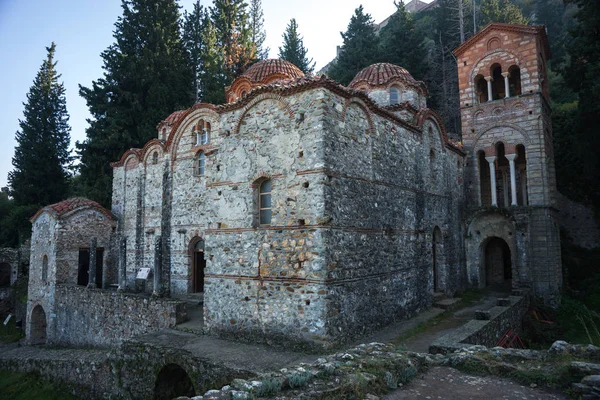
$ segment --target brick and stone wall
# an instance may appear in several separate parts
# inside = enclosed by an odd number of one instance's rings
[[[573,201],[561,194],[558,195],[558,223],[561,228],[565,230],[570,239],[578,246],[585,248],[592,248],[600,246],[600,220],[591,208],[579,203]]]

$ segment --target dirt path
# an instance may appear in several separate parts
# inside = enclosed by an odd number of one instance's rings
[[[502,400],[525,399],[556,400],[569,399],[565,395],[547,390],[543,388],[533,388],[521,385],[505,379],[494,377],[484,377],[469,375],[448,367],[434,367],[425,374],[416,378],[408,384],[383,398],[385,400],[439,399],[450,400],[467,400],[471,399]]]

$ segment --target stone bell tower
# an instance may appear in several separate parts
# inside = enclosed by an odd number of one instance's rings
[[[556,187],[546,64],[550,54],[544,27],[491,23],[455,50],[458,66],[463,145],[468,155],[465,170],[468,232],[466,241],[468,278],[471,285],[476,287],[495,286],[518,288],[531,288],[534,294],[550,304],[556,304],[562,281],[559,231],[555,219]]]

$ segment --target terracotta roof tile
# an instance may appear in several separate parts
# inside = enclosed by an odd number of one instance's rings
[[[75,197],[45,207],[39,210],[34,216],[29,219],[32,223],[42,212],[47,211],[59,218],[72,211],[82,208],[93,208],[99,211],[111,219],[115,219],[111,212],[103,207],[97,202],[85,198]]]
[[[405,68],[389,63],[376,63],[378,64],[373,64],[359,72],[348,86],[348,87],[353,88],[357,87],[360,83],[365,83],[371,86],[381,86],[385,85],[393,79],[400,78],[408,83],[416,86],[420,86],[421,82],[416,81],[412,76]]]
[[[286,76],[290,79],[294,79],[306,76],[300,69],[293,64],[287,61],[279,59],[267,59],[258,62],[247,69],[241,76],[247,78],[253,82],[261,82],[270,76],[276,74],[281,74]]]

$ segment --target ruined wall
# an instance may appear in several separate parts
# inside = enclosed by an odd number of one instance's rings
[[[184,303],[168,299],[155,298],[98,289],[90,289],[79,286],[67,285],[57,285],[54,294],[56,303],[54,328],[48,330],[48,338],[50,343],[61,345],[76,346],[114,346],[128,338],[162,329],[174,327],[176,324],[184,322],[186,315]]]
[[[340,340],[356,337],[396,320],[406,318],[431,305],[434,290],[452,293],[464,287],[463,265],[461,238],[462,180],[461,182],[462,157],[442,147],[439,129],[433,122],[428,122],[421,132],[371,114],[359,103],[349,103],[331,94],[328,101],[326,126],[326,156],[325,217],[329,225],[323,234],[327,250],[328,282],[328,334]],[[442,235],[437,256],[437,287],[434,288],[432,237],[435,226],[441,229]],[[435,132],[429,137],[429,127]]]

